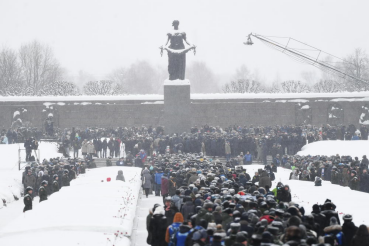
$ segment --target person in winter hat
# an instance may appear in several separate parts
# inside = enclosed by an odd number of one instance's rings
[[[314,184],[315,182],[315,186],[322,186],[322,179],[320,177],[316,176],[315,179]]]
[[[174,240],[177,233],[184,220],[182,214],[179,212],[177,212],[174,217],[173,219],[173,223],[169,226],[168,227],[166,231],[165,241],[168,243],[168,246],[176,246]]]
[[[41,183],[41,185],[39,189],[39,195],[40,199],[39,202],[41,202],[45,200],[47,200],[47,193],[48,195],[47,191],[48,181],[44,180]]]
[[[167,227],[167,219],[164,215],[164,209],[162,206],[158,206],[155,210],[149,225],[149,232],[150,232],[152,236],[151,241],[151,246],[167,246],[167,244],[165,240],[165,236]]]
[[[24,204],[25,206],[23,210],[23,212],[25,212],[29,210],[32,210],[32,204],[33,196],[32,198],[33,188],[30,186],[29,186],[25,189],[25,193],[26,193],[23,200],[24,200]]]
[[[325,237],[327,237],[327,241],[325,238],[325,242],[331,243],[331,245],[339,245],[343,245],[343,237],[342,228],[338,223],[337,219],[335,217],[331,217],[330,220],[330,225],[324,228]],[[333,244],[332,244],[331,239],[333,239]]]
[[[356,233],[358,229],[352,221],[352,215],[348,214],[347,214],[343,216],[343,218],[344,222],[342,226],[342,230],[344,237],[344,245],[350,245],[352,240]]]
[[[118,174],[116,178],[116,180],[119,180],[125,182],[125,178],[124,177],[123,172],[124,171],[120,170],[119,169]]]

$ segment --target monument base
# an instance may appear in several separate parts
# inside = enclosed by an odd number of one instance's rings
[[[191,112],[190,89],[190,80],[164,80],[164,120],[165,134],[174,134],[172,133],[181,134],[184,132],[189,132],[191,127],[191,120],[190,116]]]

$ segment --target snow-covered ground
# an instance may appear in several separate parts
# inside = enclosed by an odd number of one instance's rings
[[[2,144],[0,147],[0,154],[1,158],[0,165],[0,200],[4,198],[8,204],[14,201],[14,196],[20,198],[23,191],[22,180],[22,174],[23,170],[19,171],[18,167],[18,163],[19,159],[18,150],[20,149],[24,149],[23,144],[12,144],[6,145]],[[38,153],[40,154],[41,162],[44,158],[48,159],[62,156],[63,155],[57,152],[57,147],[56,143],[42,142],[39,145],[39,149]],[[23,150],[21,152],[21,160],[24,161],[25,159],[25,151]],[[0,202],[0,210],[2,207],[4,203]]]
[[[353,157],[359,157],[360,160],[364,154],[365,155],[369,156],[369,140],[342,141],[338,140],[333,141],[322,141],[314,142],[310,144],[304,146],[297,154],[302,156],[313,155],[311,156],[317,155],[321,155],[330,156],[338,154],[341,156],[344,155],[349,155]]]
[[[24,245],[30,240],[37,241],[37,245],[48,245],[51,243],[54,245],[130,245],[129,237],[131,236],[138,198],[141,184],[140,175],[141,169],[129,167],[107,167],[90,170],[85,174],[79,175],[77,179],[72,181],[70,187],[64,187],[58,192],[49,196],[48,200],[38,204],[34,209],[23,214],[19,212],[18,216],[14,218],[12,222],[2,229],[0,235],[0,245]],[[126,182],[118,181],[115,180],[118,170],[123,170]],[[107,182],[108,178],[112,178],[110,182]]]
[[[337,207],[336,209],[341,217],[346,214],[351,214],[353,217],[353,222],[357,225],[364,224],[369,225],[369,213],[367,213],[367,203],[369,200],[369,193],[365,193],[351,190],[350,188],[337,185],[333,185],[328,181],[323,181],[321,186],[314,186],[314,182],[294,180],[289,180],[289,177],[291,170],[288,169],[278,168],[278,172],[275,173],[276,179],[272,183],[272,189],[274,189],[279,181],[290,186],[292,201],[304,207],[306,214],[310,214],[312,210],[312,206],[315,204],[324,204],[325,199],[330,199]],[[244,167],[250,175],[251,177],[260,169],[264,169],[264,165],[245,165]]]

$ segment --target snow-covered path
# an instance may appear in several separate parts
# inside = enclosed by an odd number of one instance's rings
[[[153,207],[153,205],[157,203],[163,206],[163,202],[162,197],[151,195],[150,194],[148,198],[146,198],[146,196],[142,194],[140,199],[139,199],[137,208],[136,209],[136,215],[132,234],[131,241],[131,246],[141,246],[148,245],[146,242],[148,234],[146,228],[146,218],[149,213],[149,209]]]

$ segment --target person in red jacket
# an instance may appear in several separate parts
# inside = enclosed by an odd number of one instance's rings
[[[161,179],[161,192],[163,199],[163,203],[165,203],[165,197],[167,197],[169,193],[169,183],[168,174],[166,173],[165,172]]]

